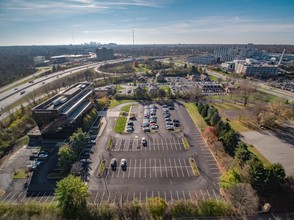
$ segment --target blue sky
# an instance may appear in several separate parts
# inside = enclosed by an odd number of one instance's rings
[[[136,44],[191,43],[195,44],[240,43],[273,44],[294,44],[294,0],[164,0],[0,0],[0,45],[25,45],[76,44],[93,41],[103,43],[132,44],[132,29],[134,28]]]

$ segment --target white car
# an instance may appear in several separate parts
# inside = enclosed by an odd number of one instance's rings
[[[142,137],[141,143],[144,145],[144,143],[145,145],[147,141],[145,137]]]
[[[121,167],[124,168],[126,167],[126,159],[121,159]]]

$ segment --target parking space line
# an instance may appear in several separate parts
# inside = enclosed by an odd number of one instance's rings
[[[165,169],[166,173],[166,177],[168,177],[167,167],[166,163],[166,159],[164,158]]]
[[[151,158],[149,159],[149,163],[150,167],[149,165],[150,169],[150,179],[152,176],[152,169],[151,162]]]
[[[128,178],[130,178],[131,167],[133,166],[131,166],[132,162],[132,159],[130,159],[130,164],[128,170]]]
[[[183,166],[182,168],[181,162],[179,157],[178,160],[180,165],[180,169],[182,173],[183,178],[184,177]]]
[[[171,175],[173,179],[173,171],[171,161],[169,157],[169,161],[171,170]]]
[[[164,143],[162,138],[160,139],[161,141],[161,145],[164,152]]]
[[[21,202],[26,198],[26,195],[23,195],[25,196],[21,199],[20,203]]]
[[[201,189],[200,191],[203,198],[204,201],[205,199],[204,195]]]
[[[186,197],[183,189],[182,191],[183,197],[186,202]]]
[[[47,203],[47,201],[50,197],[51,196],[47,196],[45,201],[43,202],[46,203]]]
[[[146,197],[145,198],[147,204],[147,202],[148,194],[146,190]]]
[[[141,157],[140,159],[139,172],[139,178],[141,178],[141,168],[142,170],[141,163]]]
[[[171,199],[172,204],[173,202],[173,200],[172,191],[170,191]]]
[[[154,197],[154,193],[152,189],[152,195],[151,193],[152,197],[153,199]]]
[[[117,177],[115,178],[119,178],[120,170],[122,170],[118,167]]]
[[[99,191],[97,190],[95,198],[93,203],[96,204],[96,201],[98,197],[99,193]]]
[[[170,150],[173,151],[173,143],[171,142],[170,144],[169,142]]]
[[[207,193],[209,197],[210,200],[211,198],[210,194],[207,188]]]
[[[170,143],[167,141],[165,145],[166,147],[167,152],[169,150],[168,147]]]
[[[117,191],[115,191],[115,194],[113,203],[115,203],[117,194]]]
[[[136,160],[138,159],[135,159],[135,164],[133,168],[134,170],[134,179],[136,175]]]
[[[156,142],[158,142],[157,145],[158,151],[162,150],[160,149],[160,145],[158,141]]]
[[[21,192],[17,197],[15,200],[15,203],[17,201],[18,203],[20,199],[24,193],[25,192]]]
[[[198,201],[198,195],[196,190],[194,190],[194,194],[195,194],[196,201]]]
[[[100,202],[100,206],[102,203],[104,198],[105,192],[106,191],[103,191]],[[107,202],[109,202],[110,194],[112,192],[107,193],[109,194]]]
[[[167,201],[166,192],[164,189],[164,195],[165,201]]]
[[[160,191],[158,191],[158,195],[156,196],[161,197],[160,195]]]
[[[155,178],[157,178],[157,172],[156,167],[157,169],[156,162],[156,158],[154,158],[154,166],[155,166],[154,170],[155,174]]]
[[[50,204],[54,201],[55,197],[56,196],[53,196],[51,202],[50,200]]]
[[[177,175],[178,179],[179,177],[179,175],[178,171],[177,166],[175,166],[176,171]],[[176,165],[176,161],[174,157],[174,161],[175,165]]]
[[[190,176],[190,175],[187,164],[186,165],[186,161],[183,157],[184,164],[186,168],[186,171],[189,178]]]
[[[142,194],[140,190],[139,197],[140,202],[142,202],[142,198],[141,194]]]
[[[17,193],[16,191],[11,198],[7,201],[6,202],[8,203],[14,198]]]
[[[216,199],[218,198],[216,194],[214,189],[213,188],[213,192]]]
[[[5,201],[6,199],[6,197],[7,199],[9,195],[13,193],[11,192],[1,201]]]
[[[177,200],[180,200],[178,192],[178,190],[176,190]]]
[[[145,178],[147,178],[146,174],[147,176],[147,171],[146,168],[147,170],[146,163],[146,158],[145,161]]]
[[[164,177],[162,175],[162,171],[161,160],[159,159],[160,170],[161,178]]]
[[[129,191],[127,191],[126,203],[127,202],[129,201]]]
[[[133,193],[133,200],[135,200],[135,190]]]
[[[191,203],[192,201],[191,192],[189,190],[188,192],[190,199]]]

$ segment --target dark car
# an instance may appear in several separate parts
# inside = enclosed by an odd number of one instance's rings
[[[128,122],[127,126],[134,126],[134,123],[132,122]]]
[[[117,166],[117,159],[116,158],[112,158],[111,161],[110,165],[112,170],[115,171]]]

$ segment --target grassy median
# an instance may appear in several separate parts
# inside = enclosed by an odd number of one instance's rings
[[[182,143],[184,144],[184,148],[187,150],[191,149],[190,148],[190,146],[186,137],[182,137]]]
[[[195,161],[193,158],[189,158],[189,162],[192,169],[193,173],[195,176],[199,176],[200,174],[199,170]]]
[[[119,116],[117,119],[114,129],[115,132],[118,133],[124,133],[126,124],[127,122],[127,118],[123,116]]]
[[[99,168],[97,174],[98,177],[102,176],[106,167],[105,162],[106,161],[101,161],[100,166],[99,164]]]

